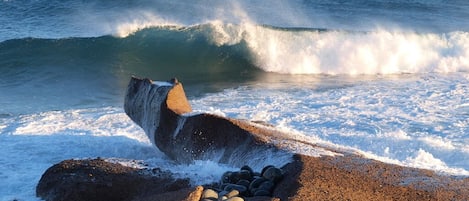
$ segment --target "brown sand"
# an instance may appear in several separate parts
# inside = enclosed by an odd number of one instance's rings
[[[334,157],[313,157],[297,155],[294,162],[285,167],[287,174],[283,181],[276,187],[275,196],[281,198],[281,200],[469,200],[469,178],[457,178],[439,175],[431,171],[417,169],[399,166],[362,158],[354,155]]]

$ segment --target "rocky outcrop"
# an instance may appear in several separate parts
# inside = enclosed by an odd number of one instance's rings
[[[115,163],[107,162],[101,159],[90,159],[88,160],[66,160],[49,168],[43,175],[40,180],[36,189],[37,196],[48,201],[94,201],[115,200],[130,201],[146,195],[150,195],[154,196],[163,193],[175,191],[190,188],[188,179],[175,179],[170,172],[159,170],[161,169],[139,169],[125,166]],[[179,193],[180,197],[175,200],[183,200],[188,194],[183,195]]]
[[[262,156],[283,157],[288,159],[281,169],[282,179],[276,181],[268,196],[254,196],[260,187],[256,183],[254,177],[248,180],[246,192],[238,194],[246,201],[257,201],[290,200],[294,201],[311,200],[469,200],[469,179],[465,177],[457,177],[438,174],[432,171],[405,167],[364,158],[358,154],[351,151],[338,150],[287,137],[268,126],[247,121],[227,118],[209,114],[191,114],[192,110],[185,96],[182,84],[174,80],[167,82],[154,82],[148,79],[131,78],[125,100],[125,110],[134,122],[141,126],[154,144],[171,158],[180,162],[190,162],[196,159],[207,159],[227,163],[241,167]],[[45,200],[121,200],[144,201],[194,201],[201,199],[205,187],[189,187],[189,180],[179,180],[172,178],[171,173],[155,169],[137,169],[97,159],[95,160],[67,160],[53,166],[44,173],[37,187],[37,195]],[[241,179],[231,179],[232,175],[241,175],[245,169],[241,168],[239,173],[227,173],[218,184],[199,184],[206,187],[225,191],[226,186],[241,185]],[[292,153],[289,148],[293,145],[299,145],[302,149],[313,148],[315,152],[327,153],[313,156]],[[271,177],[260,173],[264,180]]]
[[[175,80],[168,82],[154,82],[148,79],[140,79],[133,76],[129,83],[124,105],[125,111],[134,122],[143,128],[145,132],[154,144],[163,152],[173,159],[183,163],[187,163],[197,159],[208,159],[225,163],[242,166],[258,154],[272,154],[285,157],[286,156],[291,157],[291,153],[276,147],[272,142],[272,137],[264,133],[260,134],[249,128],[254,127],[252,122],[231,119],[210,114],[191,114],[192,110],[188,102],[183,89],[182,84]]]

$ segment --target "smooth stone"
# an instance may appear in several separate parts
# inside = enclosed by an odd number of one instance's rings
[[[276,166],[270,165],[267,166],[265,166],[261,171],[261,175],[264,175],[264,172],[268,169]]]
[[[240,179],[240,172],[232,172],[231,176],[229,178],[230,182],[228,183],[235,183],[239,181]]]
[[[259,178],[258,178],[254,180],[253,180],[249,186],[249,189],[252,193],[253,191],[253,190],[258,188],[262,183],[268,180],[268,179],[261,177]]]
[[[239,180],[244,180],[242,179],[247,180],[252,180],[252,177],[251,172],[250,172],[247,170],[241,170],[239,173]]]
[[[251,167],[250,167],[246,165],[245,165],[239,169],[242,171],[243,170],[249,171],[252,175],[254,172]]]
[[[280,168],[271,167],[264,171],[264,173],[262,175],[263,177],[268,179],[274,182],[277,182],[281,180],[283,176],[282,170],[278,169]]]
[[[224,201],[244,201],[244,199],[240,197],[232,197],[230,198],[229,198],[226,200]]]
[[[255,196],[270,196],[271,194],[270,192],[263,189],[259,189],[252,194]]]
[[[221,183],[231,183],[232,172],[230,171],[225,172],[222,176]]]
[[[215,191],[211,189],[205,189],[203,192],[201,197],[202,199],[207,198],[213,198],[218,199],[218,193]]]
[[[233,184],[231,184],[227,185],[224,189],[224,191],[228,191],[229,192],[233,190],[236,190],[240,192],[238,193],[242,193],[241,194],[247,191],[247,188],[245,186]]]
[[[234,197],[240,195],[240,192],[239,191],[235,189],[236,190],[233,190],[226,194],[225,196],[228,198]]]
[[[219,188],[220,190],[218,191],[223,191],[223,190],[226,186],[230,184],[231,183],[225,183],[221,184]]]
[[[257,188],[259,189],[268,190],[266,191],[272,192],[273,189],[275,185],[271,180],[268,180],[264,182]]]
[[[247,188],[249,188],[250,182],[247,180],[242,180],[244,179],[240,180],[235,184],[245,186]]]
[[[218,193],[218,197],[222,197],[229,193],[228,191],[223,191],[225,190],[222,191]]]

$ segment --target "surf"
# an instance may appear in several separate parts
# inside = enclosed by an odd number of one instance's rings
[[[71,59],[82,61],[96,68],[110,68],[105,71],[121,70],[126,72],[135,71],[140,74],[162,74],[161,78],[166,78],[176,74],[181,75],[196,73],[209,74],[223,72],[233,75],[237,72],[254,73],[261,71],[285,74],[370,75],[376,74],[435,73],[469,72],[469,32],[425,33],[390,31],[382,28],[372,31],[354,31],[312,28],[278,27],[246,23],[234,24],[217,21],[193,26],[168,26],[146,27],[125,35],[108,35],[99,37],[50,39],[30,38],[9,40],[0,43],[1,56],[3,68],[14,65],[18,66],[27,65],[31,66],[46,65],[60,65],[67,69]],[[19,65],[15,61],[27,59]],[[51,60],[44,60],[48,56]]]

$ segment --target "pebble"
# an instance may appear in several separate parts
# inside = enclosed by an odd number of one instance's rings
[[[270,196],[271,194],[270,192],[263,189],[258,189],[260,190],[255,191],[253,195],[256,196]]]
[[[218,193],[215,191],[211,189],[205,189],[202,194],[201,198],[203,199],[207,198],[209,199],[211,198],[218,199]]]
[[[271,167],[267,169],[262,173],[262,175],[263,177],[270,180],[274,182],[277,182],[281,180],[283,175],[282,170],[278,169],[280,168]]]
[[[201,197],[201,201],[214,201],[218,200],[225,201],[244,201],[243,197],[258,196],[271,196],[276,185],[283,177],[283,172],[282,170],[271,165],[264,167],[261,172],[255,172],[248,166],[246,165],[240,168],[240,171],[228,171],[223,174],[219,184],[204,190]]]
[[[267,181],[267,179],[262,177],[260,177],[251,182],[250,187],[249,185],[249,190],[252,192],[260,186],[263,182]]]
[[[262,189],[270,192],[272,191],[275,185],[274,182],[270,181],[272,180],[268,180],[264,182],[258,187],[258,189]]]
[[[224,201],[244,201],[244,199],[240,197],[232,197],[230,198],[229,198],[226,200]]]
[[[229,191],[235,190],[239,191],[241,194],[247,191],[247,188],[245,186],[234,184],[228,184],[224,189],[224,191],[231,192]]]
[[[240,180],[235,184],[245,186],[247,188],[249,188],[250,182],[251,181],[245,180]]]
[[[225,195],[227,198],[235,197],[241,194],[240,193],[238,190],[233,190],[231,191]]]

